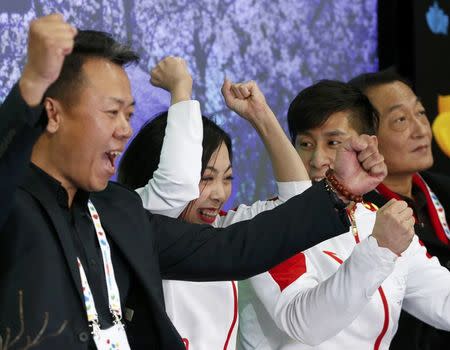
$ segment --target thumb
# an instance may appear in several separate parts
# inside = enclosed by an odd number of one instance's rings
[[[222,86],[221,91],[226,103],[229,104],[233,99],[233,95],[231,91],[231,81],[226,78],[225,76],[224,81],[224,82]]]
[[[359,152],[365,149],[368,145],[364,138],[360,136],[355,136],[351,137],[349,144],[350,149],[347,150],[352,150],[358,152]]]

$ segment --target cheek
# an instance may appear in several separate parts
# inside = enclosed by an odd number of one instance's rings
[[[379,151],[383,156],[389,172],[395,172],[404,168],[407,161],[408,155],[406,151],[405,139],[401,133],[396,137],[382,138],[379,137]]]
[[[430,123],[427,118],[427,120],[423,123],[425,124],[426,131],[425,133],[428,139],[429,138],[431,141],[432,137],[432,131]]]
[[[326,151],[324,153],[325,157],[326,157],[331,161],[329,162],[334,163],[336,157],[337,149],[338,146],[332,147],[328,146],[326,149]]]
[[[224,202],[225,202],[230,198],[232,190],[232,184],[230,181],[225,187],[225,198]]]
[[[208,182],[206,183],[200,182],[199,187],[199,199],[198,197],[195,201],[195,205],[197,208],[202,207],[202,203],[203,205],[207,200],[209,197],[211,191],[211,187],[209,183]]]
[[[398,162],[398,155],[401,154],[397,145],[389,143],[390,142],[384,142],[379,144],[379,150],[380,154],[384,157],[386,164],[389,166]],[[396,149],[398,151],[393,151]]]
[[[380,129],[377,135],[379,148],[380,153],[385,157],[391,154],[399,153],[400,151],[404,149],[406,140],[407,140],[408,136],[406,132],[395,132],[386,130],[388,127],[383,127],[385,128]]]
[[[311,170],[310,169],[311,152],[306,152],[302,150],[297,150],[297,152],[303,163],[307,171]]]
[[[205,224],[199,218],[197,214],[199,209],[203,207],[208,207],[208,203],[207,201],[210,191],[210,186],[204,184],[204,183],[200,182],[199,186],[199,190],[200,196],[195,200],[191,201],[185,210],[185,212],[182,216],[184,220],[191,223],[200,224]]]

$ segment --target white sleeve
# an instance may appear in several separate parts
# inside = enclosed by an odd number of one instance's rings
[[[153,174],[147,185],[136,190],[142,200],[144,208],[154,213],[177,218],[191,200],[198,198],[199,194],[199,185],[201,174],[202,142],[203,138],[203,126],[199,102],[192,100],[176,103],[169,108],[166,129],[158,168]]]
[[[289,259],[268,272],[254,277],[250,279],[256,293],[279,328],[292,338],[298,341],[311,346],[317,345],[334,336],[353,322],[378,288],[394,269],[396,256],[386,248],[380,248],[374,238],[370,236],[355,247],[351,255],[339,268],[336,272],[326,279],[314,261],[314,254],[326,254],[320,250],[312,248]],[[326,319],[326,327],[323,326]]]
[[[416,235],[407,251],[408,265],[409,269],[407,279],[405,295],[403,307],[407,312],[436,328],[450,331],[450,273],[447,269],[440,265],[437,257],[430,257],[427,253],[426,248],[420,244]]]
[[[226,227],[234,223],[250,219],[260,213],[274,208],[311,187],[311,181],[294,181],[290,182],[277,182],[278,197],[272,200],[262,201],[258,201],[249,206],[247,205],[240,205],[236,208],[228,211],[225,215],[219,216],[214,223],[214,227]]]

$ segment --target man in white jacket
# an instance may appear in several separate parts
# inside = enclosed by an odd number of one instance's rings
[[[249,283],[240,285],[240,348],[247,349],[387,349],[396,330],[399,314],[402,308],[431,325],[443,329],[450,329],[450,273],[434,258],[430,257],[413,232],[414,217],[405,202],[392,200],[380,209],[369,203],[350,204],[348,211],[352,226],[348,232],[319,244],[295,256],[267,272],[250,279]],[[291,104],[288,117],[292,139],[312,179],[319,180],[324,177],[328,168],[333,168],[337,148],[350,136],[362,133],[374,133],[376,125],[376,114],[365,96],[347,84],[331,81],[322,81],[302,91]],[[411,236],[403,234],[411,231]]]

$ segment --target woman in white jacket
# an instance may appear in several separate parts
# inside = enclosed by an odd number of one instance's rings
[[[191,101],[192,80],[184,61],[180,58],[168,57],[160,62],[152,71],[151,75],[153,84],[169,91],[173,99],[167,115],[161,115],[144,126],[130,145],[121,162],[119,172],[119,181],[135,189],[141,196],[144,207],[154,213],[181,218],[190,222],[223,227],[239,221],[249,219],[261,212],[275,207],[310,186],[305,168],[265,100],[256,83],[233,84],[226,79],[221,90],[227,106],[252,124],[261,137],[271,158],[278,187],[278,198],[270,201],[258,201],[249,206],[243,205],[225,213],[220,210],[230,196],[232,183],[232,147],[230,137],[213,122],[203,117],[203,125],[198,101]],[[185,342],[186,348],[192,350],[235,349],[238,319],[237,290],[235,281],[217,282],[207,282],[163,281],[163,286],[167,313]]]

